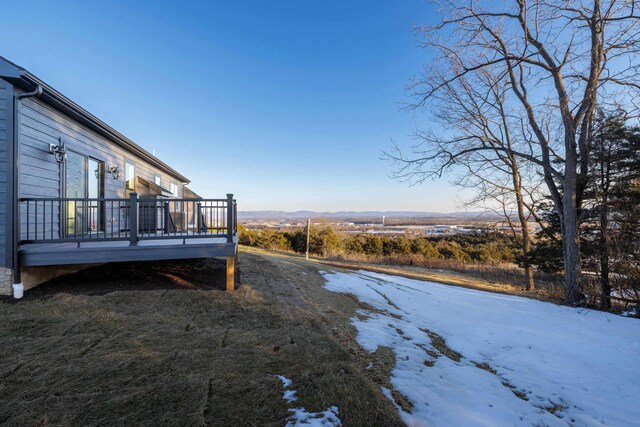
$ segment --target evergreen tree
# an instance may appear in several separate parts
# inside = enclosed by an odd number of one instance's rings
[[[628,126],[624,112],[617,111],[610,114],[599,112],[594,124],[590,145],[592,159],[579,214],[580,244],[582,252],[582,265],[585,271],[597,273],[602,308],[607,309],[611,307],[611,295],[614,287],[627,291],[636,285],[640,271],[636,273],[640,251],[639,241],[640,237],[640,149],[640,128]],[[533,263],[545,271],[562,271],[562,248],[560,238],[560,224],[559,217],[549,204],[543,202],[538,209],[542,214],[544,227],[531,254]],[[637,288],[635,298],[639,299]]]

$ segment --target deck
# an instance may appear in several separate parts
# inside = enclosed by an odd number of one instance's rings
[[[24,198],[20,200],[21,227],[17,231],[20,243],[16,254],[20,265],[25,267],[137,261],[171,260],[197,258],[227,258],[227,290],[233,290],[238,247],[237,204],[231,193],[224,199],[139,199],[137,193],[131,193],[127,199],[88,198]]]
[[[25,244],[20,247],[20,257],[22,266],[42,266],[131,261],[142,261],[180,259],[220,257],[230,257],[235,255],[238,241],[236,234],[232,242],[228,242],[226,237],[197,238],[179,237],[174,239],[142,240],[135,246],[130,246],[129,241],[95,241]]]

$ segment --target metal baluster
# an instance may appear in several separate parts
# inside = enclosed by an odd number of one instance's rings
[[[199,234],[201,234],[203,230],[202,230],[204,226],[205,225],[201,224],[203,218],[200,217],[204,214],[201,208],[201,201],[196,204],[197,213],[196,214],[196,225],[198,233]],[[205,229],[205,233],[206,235],[206,231]]]
[[[26,212],[27,216],[26,221],[26,240],[29,240],[30,236],[30,202],[28,199],[26,202]]]
[[[34,209],[35,209],[34,228],[34,240],[38,240],[38,236],[37,238],[38,232],[38,223],[37,225],[38,217],[38,203],[39,202],[35,201],[35,205]]]

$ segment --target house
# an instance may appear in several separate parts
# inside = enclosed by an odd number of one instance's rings
[[[22,271],[31,267],[128,261],[222,257],[227,258],[227,289],[233,290],[235,266],[237,258],[237,205],[231,193],[220,199],[204,199],[188,189],[189,179],[94,116],[28,71],[0,57],[0,295],[22,290]]]

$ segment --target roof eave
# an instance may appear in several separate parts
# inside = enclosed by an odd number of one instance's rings
[[[40,85],[44,91],[39,98],[48,104],[68,115],[119,146],[154,165],[160,169],[178,179],[185,184],[190,184],[190,180],[143,148],[138,145],[105,123],[37,77],[20,67],[7,61],[10,66],[1,68],[1,76],[13,84],[26,90],[31,90]]]

